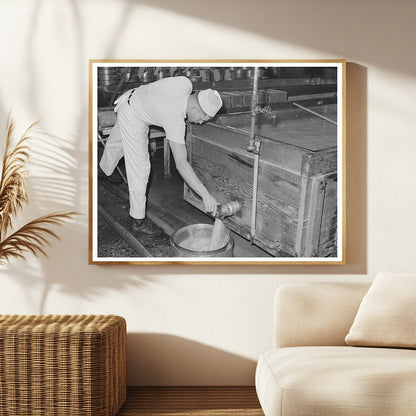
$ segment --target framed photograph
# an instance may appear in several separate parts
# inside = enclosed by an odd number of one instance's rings
[[[90,196],[89,215],[89,260],[91,264],[112,264],[125,263],[144,264],[345,264],[345,60],[338,60],[160,61],[139,60],[131,61],[90,60],[89,175]]]

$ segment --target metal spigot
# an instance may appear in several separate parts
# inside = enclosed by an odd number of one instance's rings
[[[220,204],[217,209],[217,213],[216,211],[215,217],[222,219],[226,217],[234,215],[239,211],[241,210],[241,203],[238,201],[234,200],[224,204]]]

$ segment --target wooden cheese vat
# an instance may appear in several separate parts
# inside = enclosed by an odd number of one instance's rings
[[[288,107],[257,117],[255,139],[261,141],[259,161],[256,227],[254,243],[274,257],[337,257],[337,194],[338,190],[337,173],[337,126],[302,109],[294,107]],[[219,115],[214,121],[200,125],[187,125],[187,145],[190,163],[209,191],[221,204],[236,199],[242,204],[241,212],[225,220],[228,227],[245,238],[250,238],[253,190],[254,154],[246,150],[250,133],[250,113]],[[310,109],[333,120],[337,119],[336,104],[324,104]],[[202,201],[189,187],[185,185],[184,198],[188,202],[202,210]]]

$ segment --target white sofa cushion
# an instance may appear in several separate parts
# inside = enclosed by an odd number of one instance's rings
[[[405,416],[416,415],[416,351],[409,349],[367,348],[343,346],[302,347],[278,348],[267,352],[259,358],[256,373],[256,388],[261,405],[266,416],[368,416]]]
[[[370,285],[366,283],[345,283],[324,282],[320,283],[301,283],[282,286],[276,290],[274,302],[274,332],[273,347],[308,346],[346,346],[345,337],[353,322],[363,297],[367,292]]]
[[[345,338],[346,344],[357,346],[396,347],[409,348],[416,348],[416,274],[404,273],[380,273],[376,277],[362,301],[349,332]]]

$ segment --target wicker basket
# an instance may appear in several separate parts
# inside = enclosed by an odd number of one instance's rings
[[[0,315],[0,415],[17,416],[59,416],[63,415],[74,416],[114,416],[118,411],[126,399],[126,323],[122,317],[111,315],[48,315],[40,316]]]

